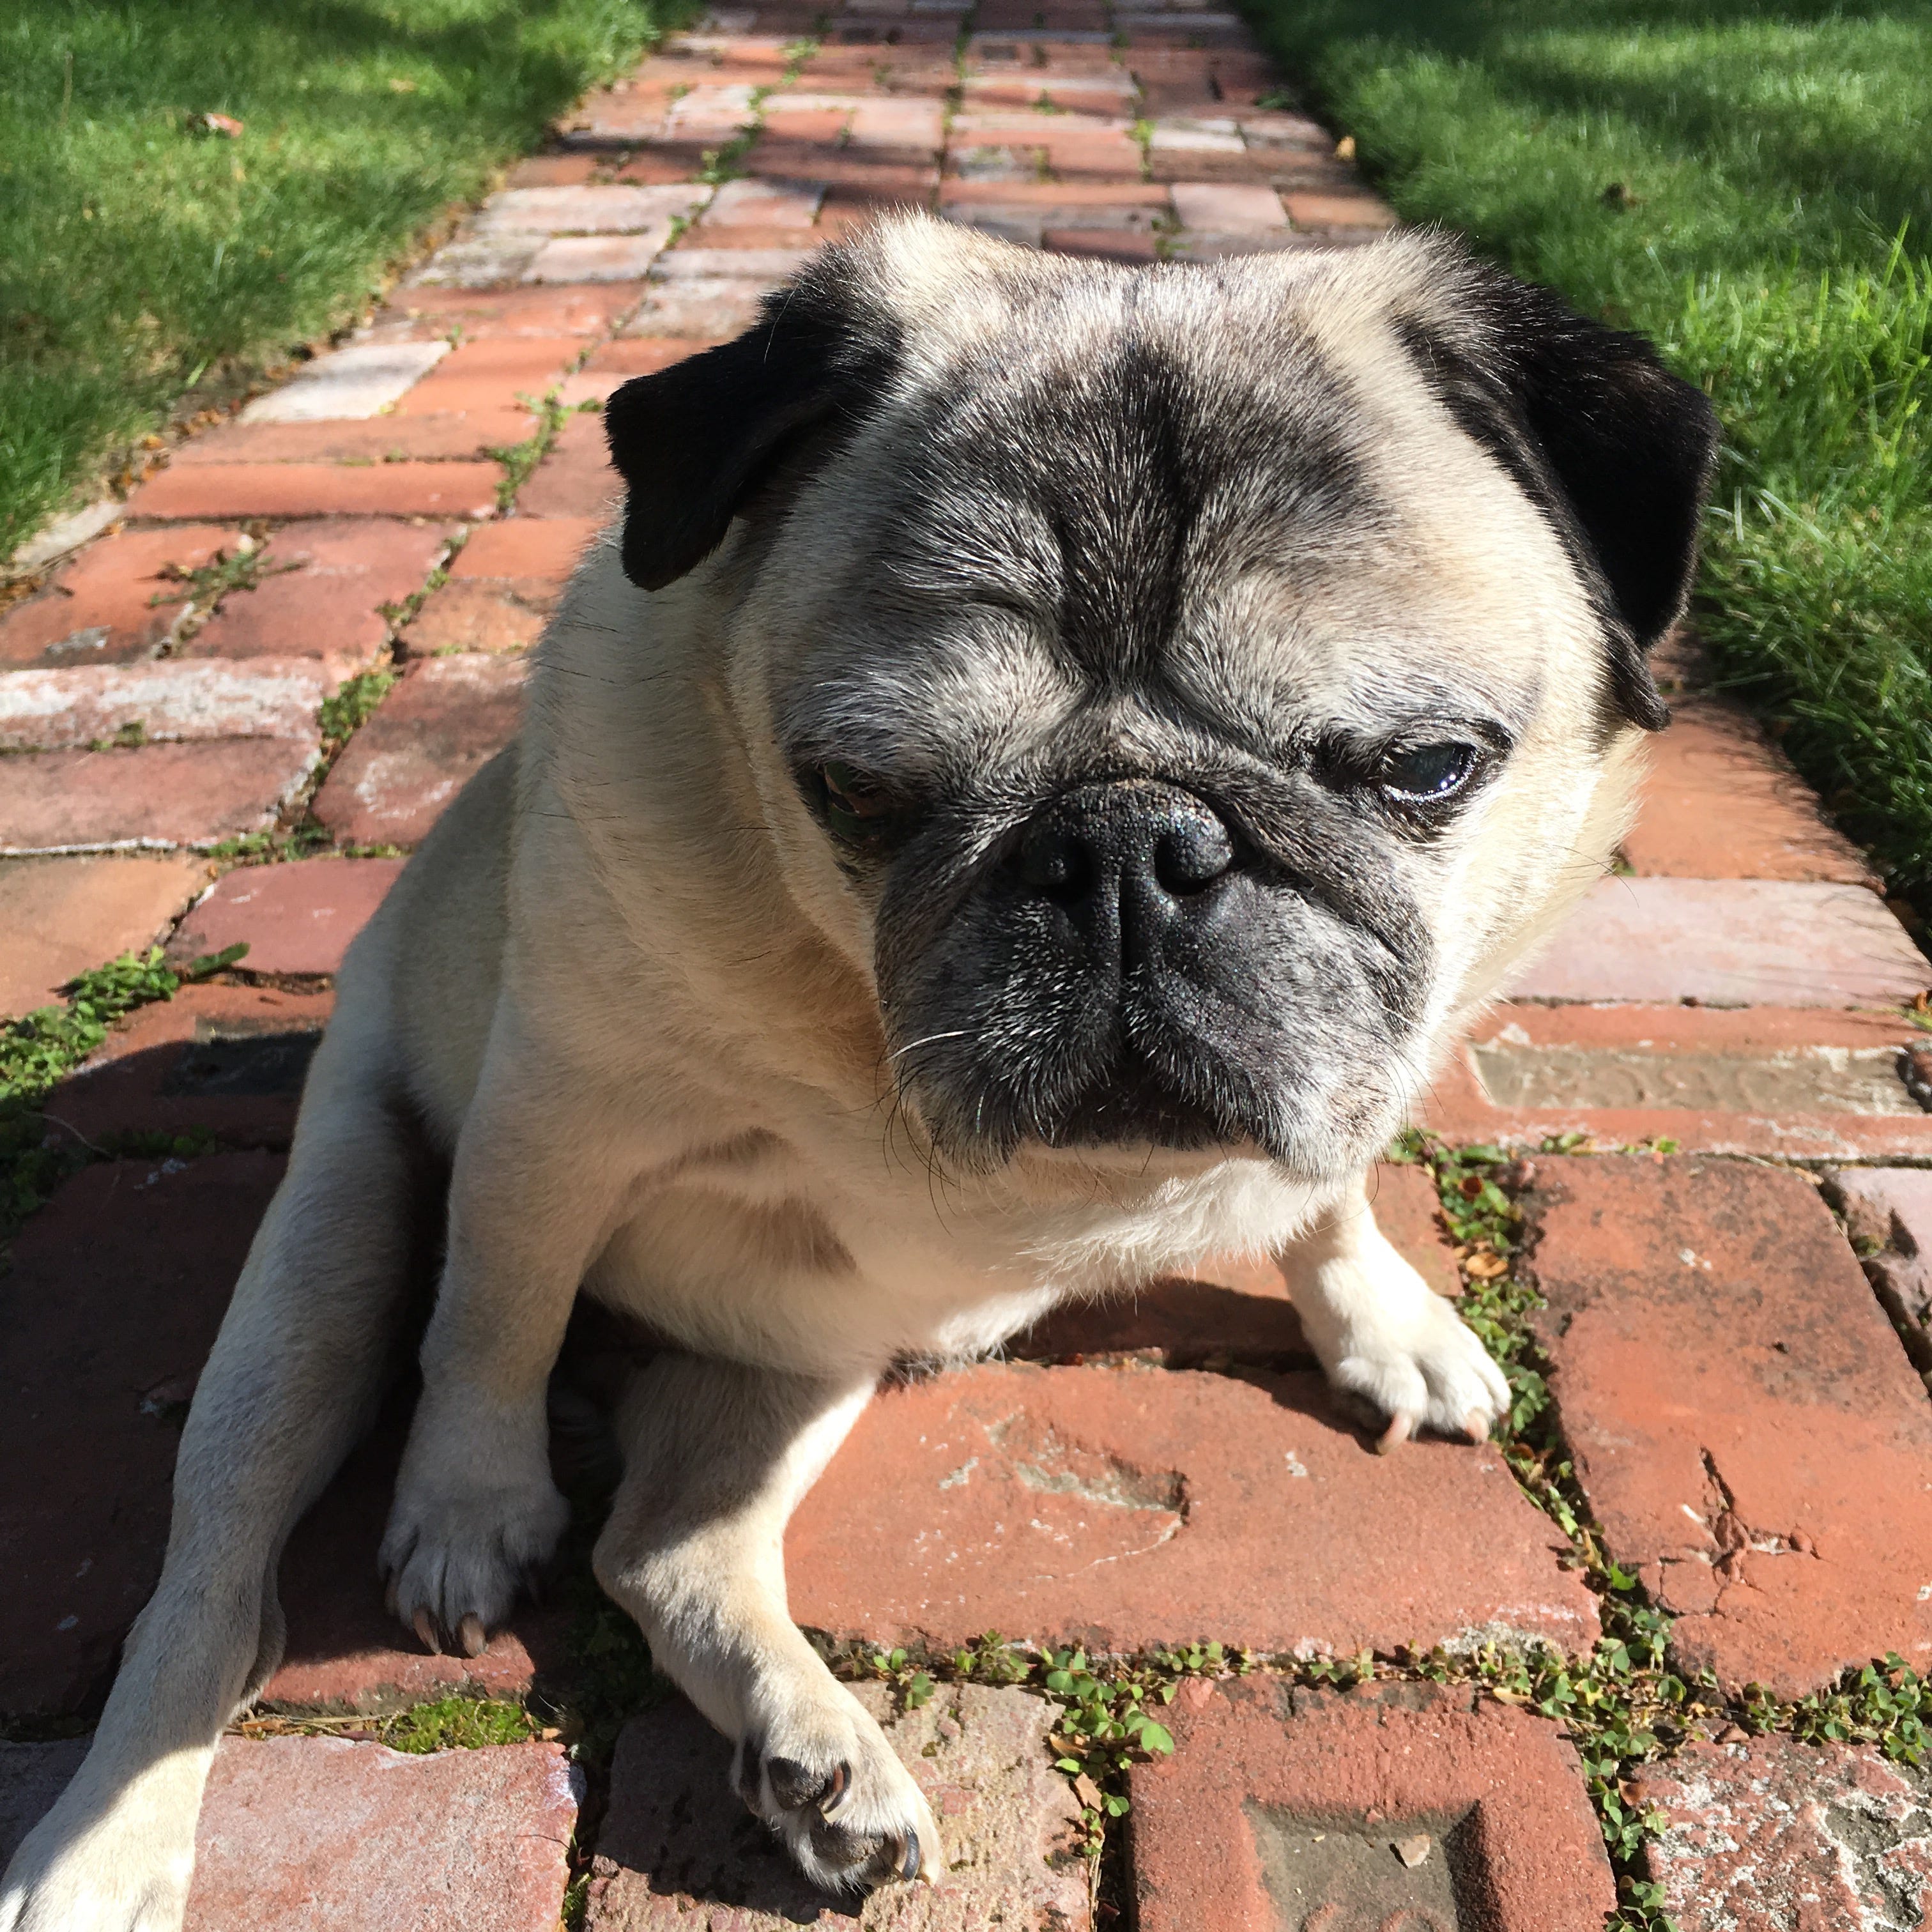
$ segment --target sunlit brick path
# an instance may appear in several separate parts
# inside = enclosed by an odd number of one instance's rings
[[[1273,1271],[1217,1263],[1128,1306],[1058,1318],[993,1364],[884,1395],[804,1507],[789,1544],[794,1614],[835,1640],[912,1654],[894,1682],[863,1685],[945,1820],[953,1867],[936,1892],[880,1893],[856,1918],[793,1880],[725,1788],[724,1747],[678,1702],[650,1702],[634,1657],[572,1582],[472,1660],[422,1654],[384,1616],[373,1561],[404,1416],[392,1414],[299,1532],[284,1565],[291,1642],[258,1720],[224,1745],[204,1821],[191,1924],[200,1932],[541,1928],[896,1928],[1555,1932],[1600,1925],[1624,1886],[1691,1931],[1910,1926],[1932,1902],[1932,1823],[1869,1694],[1829,1742],[1813,1699],[1874,1657],[1932,1658],[1932,1034],[1918,1024],[1932,969],[1755,724],[1715,694],[1688,638],[1661,667],[1678,712],[1619,868],[1437,1085],[1427,1120],[1444,1145],[1500,1148],[1495,1160],[1384,1169],[1382,1223],[1441,1290],[1498,1309],[1513,1272],[1543,1303],[1522,1316],[1553,1400],[1526,1455],[1432,1442],[1380,1459],[1330,1407]],[[0,617],[0,1014],[42,1005],[76,974],[158,942],[179,962],[246,942],[241,966],[136,1012],[46,1105],[47,1148],[73,1170],[20,1232],[0,1292],[0,1855],[58,1788],[159,1564],[178,1419],[289,1139],[296,1093],[343,950],[445,803],[515,729],[525,652],[614,496],[597,407],[617,385],[740,331],[806,251],[885,208],[917,204],[1028,245],[1134,263],[1365,242],[1392,220],[1232,16],[1192,10],[878,0],[838,11],[718,12],[578,111],[350,337],[36,548],[39,586]],[[1093,1743],[1034,1672],[945,1670],[929,1702],[904,1695],[911,1670],[986,1633],[1119,1658],[1208,1641],[1158,1712],[1177,1748],[1076,1780],[1055,1768]],[[1631,1707],[1661,1751],[1585,1718],[1652,1604],[1673,1619]],[[467,1688],[502,1741],[424,1755],[434,1701]],[[1547,1671],[1526,1691],[1481,1648],[1540,1644],[1582,1659],[1570,1706]],[[1123,1797],[1097,1868],[1084,1850]]]

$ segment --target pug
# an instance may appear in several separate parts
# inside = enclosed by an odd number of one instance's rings
[[[260,1231],[184,1430],[169,1551],[81,1771],[13,1862],[0,1897],[4,1932],[155,1932],[180,1922],[202,1784],[218,1736],[278,1661],[281,1547],[369,1419],[405,1335],[412,1256],[440,1238],[440,1282],[419,1352],[423,1383],[380,1558],[393,1608],[425,1643],[478,1652],[566,1526],[548,1455],[545,1386],[580,1294],[657,1337],[617,1404],[625,1468],[593,1563],[668,1674],[734,1744],[735,1787],[821,1885],[856,1888],[942,1871],[942,1834],[916,1783],[788,1617],[781,1548],[787,1520],[892,1364],[980,1356],[1060,1302],[1149,1282],[1217,1252],[1275,1257],[1330,1381],[1376,1414],[1388,1448],[1418,1429],[1480,1440],[1509,1398],[1482,1346],[1376,1230],[1364,1180],[1474,1010],[1599,874],[1625,824],[1643,736],[1666,722],[1646,655],[1684,608],[1716,433],[1709,406],[1649,350],[1432,237],[1140,269],[1053,257],[910,215],[819,254],[745,336],[619,390],[607,415],[627,513],[584,561],[536,656],[520,742],[478,775],[428,838],[346,959],[280,1190]]]

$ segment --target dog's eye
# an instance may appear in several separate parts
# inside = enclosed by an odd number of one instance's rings
[[[878,838],[889,830],[893,812],[892,802],[884,790],[865,775],[838,761],[829,761],[818,766],[817,775],[824,791],[826,815],[830,828],[840,838],[857,843]]]
[[[1465,784],[1477,768],[1478,754],[1475,746],[1454,741],[1391,751],[1382,759],[1376,770],[1376,782],[1391,797],[1405,802],[1435,802],[1450,797]]]

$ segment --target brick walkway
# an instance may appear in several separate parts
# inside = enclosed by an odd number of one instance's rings
[[[1821,1741],[1832,1689],[1873,1658],[1932,1658],[1932,1036],[1916,1024],[1932,970],[1755,724],[1714,695],[1688,643],[1665,668],[1678,708],[1624,860],[1435,1091],[1431,1160],[1384,1170],[1384,1225],[1442,1288],[1494,1315],[1552,1401],[1512,1450],[1427,1443],[1379,1459],[1334,1416],[1276,1279],[1220,1267],[1102,1315],[1058,1317],[1007,1360],[884,1396],[806,1504],[790,1539],[794,1611],[832,1640],[910,1652],[866,1690],[946,1818],[956,1867],[939,1892],[880,1894],[866,1928],[1407,1928],[1597,1927],[1624,1884],[1693,1930],[1907,1927],[1932,1903],[1932,1823],[1883,1679]],[[514,728],[524,653],[613,494],[596,406],[617,384],[738,331],[803,251],[884,206],[914,201],[1028,244],[1132,261],[1364,240],[1390,221],[1228,15],[1064,0],[851,0],[843,12],[721,13],[597,96],[343,346],[187,443],[0,630],[0,1013],[35,1006],[76,972],[159,940],[182,959],[246,940],[245,967],[136,1012],[49,1106],[50,1138],[79,1168],[22,1230],[0,1289],[0,1855],[58,1787],[160,1561],[178,1419],[287,1144],[298,1084],[343,950],[445,802]],[[286,1558],[290,1647],[258,1720],[224,1745],[202,1826],[194,1927],[551,1928],[566,1901],[597,1929],[855,1922],[800,1889],[724,1789],[723,1747],[678,1703],[655,1702],[636,1645],[580,1574],[471,1662],[407,1648],[380,1605],[373,1560],[403,1418],[393,1413],[315,1510]],[[987,1630],[1124,1659],[1213,1640],[1226,1649],[1149,1666],[1177,1749],[1116,1761],[1095,1749],[1034,1653],[970,1647]],[[450,1692],[530,1705],[461,1706],[502,1742],[424,1757]],[[1098,1820],[1128,1796],[1132,1808],[1088,1882]],[[1605,1730],[1613,1708],[1658,1740]]]

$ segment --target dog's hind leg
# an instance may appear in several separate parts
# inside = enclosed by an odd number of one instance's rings
[[[86,1760],[53,1809],[23,1840],[0,1885],[0,1932],[172,1932],[180,1924],[191,1871],[200,1798],[219,1733],[278,1662],[282,1630],[274,1572],[286,1536],[368,1422],[395,1356],[406,1300],[414,1192],[424,1163],[392,1087],[395,1076],[377,1000],[340,1013],[316,1054],[288,1172],[260,1229],[193,1402],[179,1448],[170,1540],[160,1582],[128,1636],[121,1668]]]
[[[641,1625],[656,1664],[736,1746],[733,1781],[750,1808],[778,1831],[807,1875],[827,1888],[859,1888],[895,1878],[935,1877],[944,1857],[938,1827],[920,1791],[870,1715],[830,1672],[788,1616],[782,1545],[787,1519],[847,1433],[869,1396],[872,1383],[836,1383],[668,1353],[639,1372],[620,1411],[626,1473],[593,1558],[599,1581]]]

